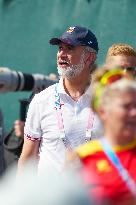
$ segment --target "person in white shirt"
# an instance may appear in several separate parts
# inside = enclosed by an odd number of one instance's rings
[[[60,38],[53,38],[50,40],[50,44],[58,46],[57,60],[58,72],[61,77],[59,83],[52,85],[35,96],[31,102],[28,111],[24,131],[25,136],[23,149],[18,164],[18,172],[21,172],[26,162],[32,157],[38,160],[38,169],[39,173],[45,171],[48,166],[60,172],[64,169],[66,158],[66,154],[67,150],[72,149],[92,139],[100,136],[102,131],[101,123],[90,107],[91,95],[91,72],[97,56],[98,50],[98,43],[94,34],[87,28],[79,26],[74,26],[69,28],[66,32],[64,32]]]

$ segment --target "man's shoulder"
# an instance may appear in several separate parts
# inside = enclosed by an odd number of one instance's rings
[[[90,155],[92,155],[98,152],[101,152],[103,150],[101,144],[99,140],[93,140],[89,142],[83,145],[82,145],[76,149],[76,152],[80,158],[84,158]]]

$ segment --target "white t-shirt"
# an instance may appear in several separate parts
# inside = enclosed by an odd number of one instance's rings
[[[91,135],[91,139],[96,138],[102,135],[102,127],[100,122],[97,116],[92,112],[90,108],[91,96],[91,86],[87,89],[85,93],[82,95],[78,101],[74,101],[65,91],[63,85],[63,81],[64,80],[60,79],[59,83],[51,86],[46,89],[38,94],[37,93],[29,105],[29,109],[27,115],[24,132],[26,137],[31,140],[40,140],[39,155],[40,155],[39,164],[39,171],[41,171],[48,166],[55,168],[60,171],[62,170],[65,162],[66,152],[66,146],[61,137],[61,130],[58,124],[58,118],[57,111],[55,108],[55,104],[56,100],[55,96],[56,94],[55,90],[56,88],[59,95],[61,100],[61,108],[58,112],[62,114],[61,121],[64,128],[63,130],[66,138],[72,149],[86,142],[86,130],[88,123],[90,119],[90,113],[93,115],[91,119],[92,120]]]

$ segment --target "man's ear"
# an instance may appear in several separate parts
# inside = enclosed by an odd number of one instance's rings
[[[90,64],[94,63],[96,59],[96,55],[93,51],[92,54],[90,51],[88,54],[87,52],[86,62]]]

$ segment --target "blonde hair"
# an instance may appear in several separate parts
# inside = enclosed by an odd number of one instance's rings
[[[110,47],[109,48],[107,52],[106,59],[106,63],[111,57],[119,55],[126,56],[132,56],[136,57],[136,50],[131,46],[127,44],[121,43],[116,43],[118,44],[114,44]]]

